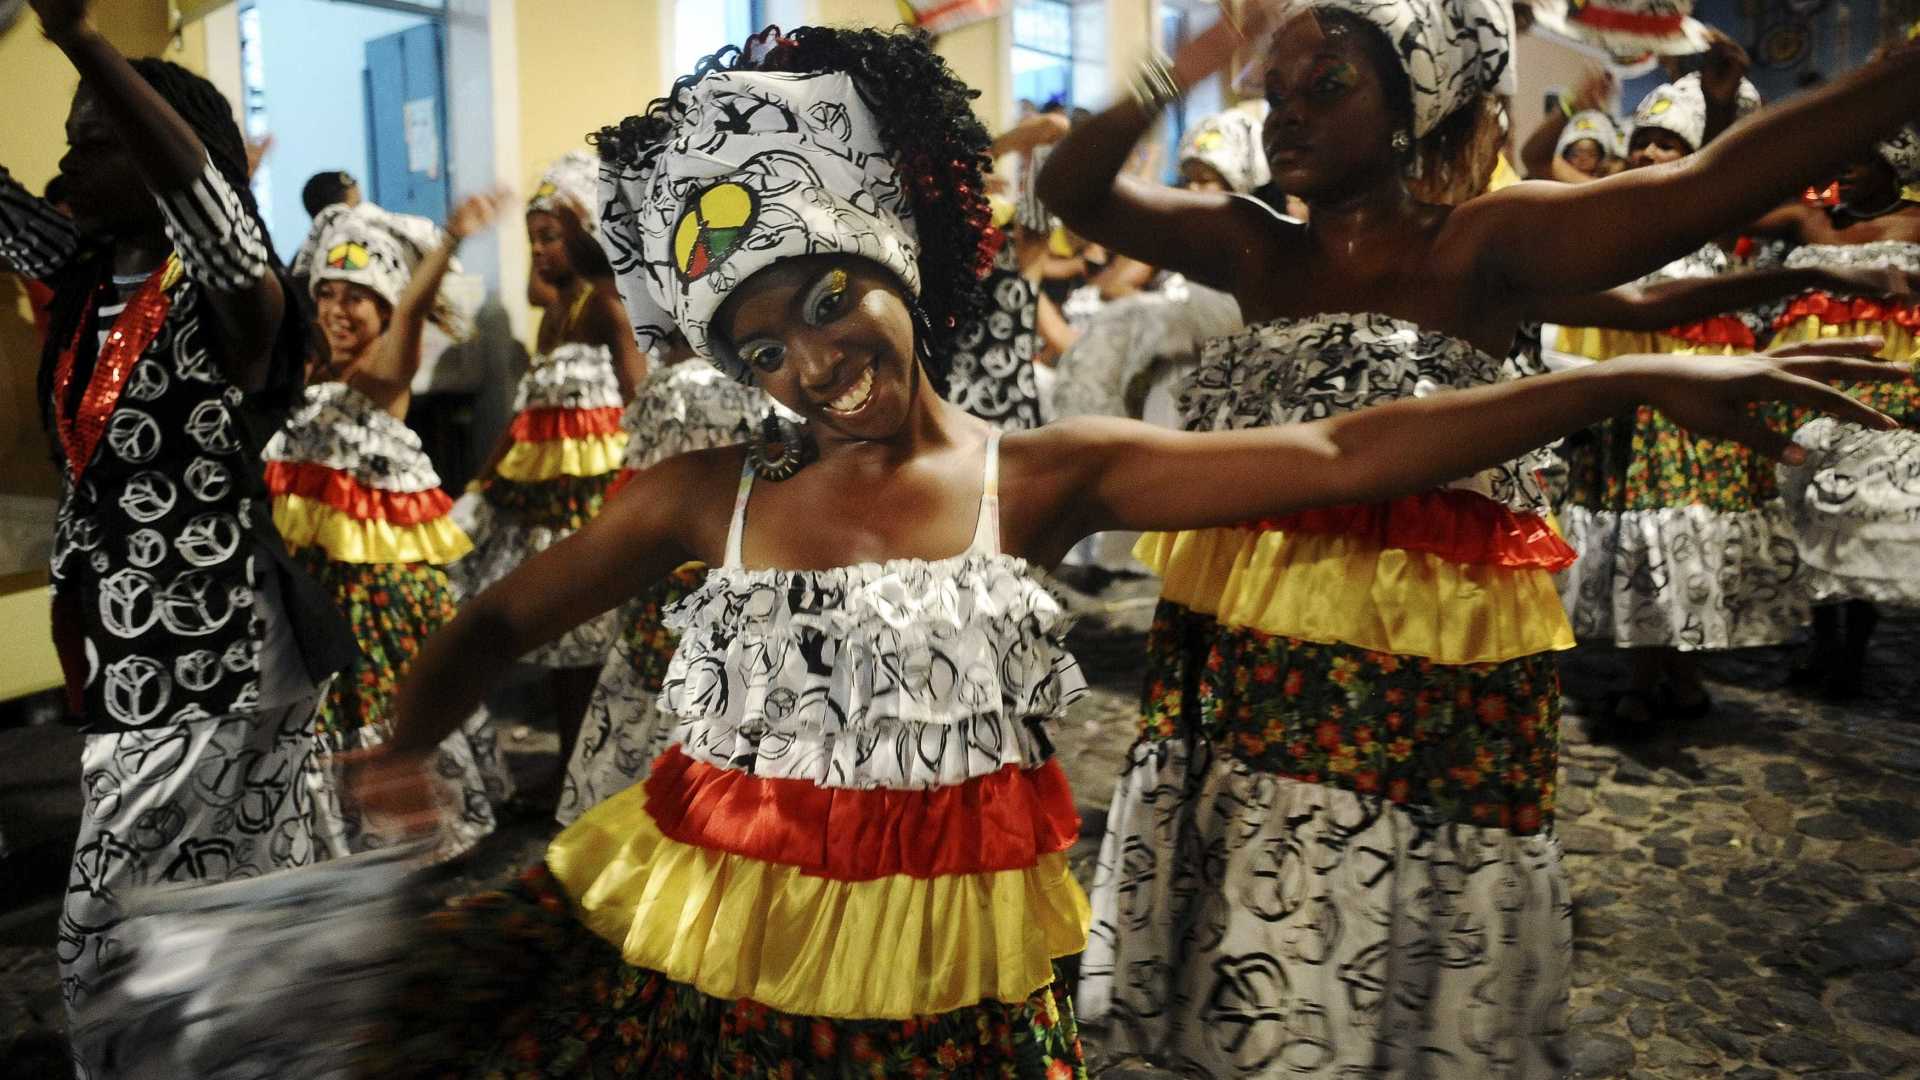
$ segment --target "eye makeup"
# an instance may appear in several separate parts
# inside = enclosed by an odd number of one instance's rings
[[[835,267],[816,280],[807,293],[802,310],[810,325],[818,326],[830,321],[837,315],[843,306],[849,285],[849,276],[844,269]]]

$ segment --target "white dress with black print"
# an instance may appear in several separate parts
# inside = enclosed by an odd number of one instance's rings
[[[947,396],[958,407],[1004,430],[1032,429],[1042,424],[1040,397],[1034,370],[1034,359],[1041,349],[1036,329],[1038,290],[1014,267],[1010,247],[1002,250],[984,282],[989,298],[989,312],[960,329],[950,361]]]

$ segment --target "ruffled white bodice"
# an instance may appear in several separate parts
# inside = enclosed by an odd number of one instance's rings
[[[1816,244],[1805,245],[1795,249],[1786,256],[1785,265],[1795,268],[1832,267],[1899,270],[1920,275],[1920,243],[1890,240],[1850,245]]]
[[[1248,429],[1311,421],[1401,399],[1501,382],[1508,378],[1503,362],[1459,339],[1387,315],[1367,314],[1321,314],[1306,319],[1276,318],[1206,344],[1199,366],[1184,382],[1179,402],[1185,428],[1196,431]],[[1534,475],[1546,460],[1539,452],[1485,471],[1446,486],[1475,492],[1519,510],[1535,511],[1548,504]]]
[[[652,370],[623,414],[622,427],[630,434],[621,467],[637,472],[674,456],[702,449],[739,444],[749,439],[758,420],[772,407],[770,398],[760,391],[731,378],[704,361],[692,360]]]
[[[675,740],[693,757],[767,777],[804,778],[823,786],[921,788],[953,784],[1015,764],[1037,767],[1051,752],[1039,727],[1086,691],[1084,676],[1063,643],[1070,619],[1061,602],[1019,558],[970,553],[946,560],[896,560],[818,571],[715,569],[701,588],[667,612],[665,622],[682,636],[659,700],[679,722]]]
[[[334,381],[306,386],[302,405],[296,408],[285,425],[269,441],[262,454],[266,460],[317,465],[347,473],[364,486],[381,491],[408,493],[437,489],[441,482],[416,432],[347,383]]]
[[[533,358],[528,372],[521,380],[516,396],[515,410],[564,408],[569,409],[594,409],[622,406],[622,400],[609,348],[581,343],[568,343]]]

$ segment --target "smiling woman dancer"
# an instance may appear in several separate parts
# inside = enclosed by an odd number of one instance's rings
[[[445,567],[472,548],[467,536],[450,520],[451,503],[417,435],[404,424],[428,320],[459,337],[467,315],[446,301],[439,290],[467,236],[492,224],[500,198],[474,195],[457,206],[443,231],[425,218],[391,213],[369,202],[322,209],[294,261],[293,276],[309,283],[326,356],[310,365],[303,404],[263,451],[275,523],[293,555],[329,592],[352,626],[359,649],[354,663],[328,687],[315,727],[319,745],[308,775],[314,783],[316,836],[331,856],[340,856],[378,843],[339,795],[334,755],[381,742],[389,732],[392,692],[422,641],[452,617],[456,599]],[[452,810],[437,854],[447,858],[465,851],[494,828],[493,806],[505,799],[511,786],[489,720],[480,713],[443,746],[436,767]]]
[[[1548,526],[1526,462],[1473,472],[1457,470],[1423,493],[1309,513],[1244,515],[1246,526],[1169,534],[1142,546],[1164,579],[1140,736],[1113,804],[1094,889],[1095,927],[1081,985],[1083,1010],[1119,1023],[1122,1042],[1214,1077],[1281,1070],[1482,1078],[1551,1075],[1553,1033],[1564,1028],[1570,937],[1566,884],[1551,835],[1560,695],[1552,652],[1573,643],[1551,576],[1572,554]],[[1238,40],[1227,22],[1194,41],[1174,64],[1148,63],[1137,96],[1074,128],[1040,178],[1042,199],[1082,236],[1236,294],[1251,328],[1208,349],[1182,403],[1188,429],[1252,432],[1351,415],[1358,408],[1496,381],[1518,325],[1551,298],[1613,287],[1755,217],[1910,115],[1920,94],[1920,56],[1846,77],[1734,129],[1687,161],[1580,184],[1520,184],[1482,196],[1500,138],[1498,100],[1510,71],[1510,12],[1501,0],[1331,0],[1272,19],[1270,3],[1246,14],[1271,112],[1264,134],[1275,183],[1310,206],[1308,223],[1287,222],[1246,200],[1139,185],[1118,175],[1130,148],[1177,93],[1225,65]]]
[[[984,136],[962,86],[919,36],[806,28],[718,54],[644,113],[603,134],[605,238],[643,341],[677,327],[695,350],[803,419],[748,446],[687,453],[637,473],[594,521],[472,601],[423,651],[402,691],[395,740],[367,754],[367,798],[405,818],[431,806],[422,764],[515,656],[644,590],[690,559],[715,568],[667,620],[683,635],[660,696],[676,727],[647,779],[580,816],[514,890],[448,909],[413,956],[431,969],[482,953],[498,978],[425,976],[385,1016],[402,1029],[381,1044],[401,1055],[458,1052],[462,1074],[498,1069],[560,1076],[966,1072],[1050,1079],[1084,1073],[1069,1000],[1051,961],[1083,949],[1089,909],[1064,860],[1078,823],[1045,729],[1084,688],[1064,645],[1064,611],[1036,574],[1092,530],[1199,527],[1413,492],[1503,459],[1644,397],[1714,432],[1749,434],[1778,452],[1788,441],[1745,418],[1748,398],[1785,396],[1877,424],[1885,418],[1799,374],[1851,378],[1875,365],[1826,359],[1703,365],[1662,358],[1443,394],[1308,423],[1202,436],[1104,418],[1003,435],[935,393],[955,327],[978,309]],[[477,999],[497,991],[511,1004],[506,1016]]]

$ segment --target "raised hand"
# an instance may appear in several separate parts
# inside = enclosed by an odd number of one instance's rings
[[[442,812],[425,756],[395,750],[389,745],[379,745],[365,749],[344,753],[338,759],[346,776],[348,797],[361,808],[368,824],[395,840],[431,834],[441,826]]]
[[[89,27],[90,19],[91,0],[28,0],[40,20],[43,32],[48,38],[57,42]]]
[[[445,225],[446,232],[456,240],[463,240],[492,226],[497,220],[509,197],[509,193],[504,188],[471,195],[454,208]]]
[[[1185,44],[1174,58],[1172,66],[1176,81],[1185,89],[1226,68],[1238,50],[1250,46],[1254,51],[1253,62],[1236,83],[1244,90],[1248,80],[1264,70],[1263,58],[1259,55],[1268,43],[1268,37],[1280,24],[1284,16],[1301,8],[1291,0],[1228,0],[1221,4],[1220,18],[1211,27]]]
[[[1615,77],[1604,68],[1594,67],[1587,72],[1570,100],[1570,104],[1574,111],[1607,110],[1616,86]]]
[[[1708,437],[1737,440],[1776,460],[1798,465],[1805,453],[1787,434],[1771,428],[1747,406],[1775,401],[1802,406],[1875,429],[1898,428],[1897,421],[1826,384],[1833,382],[1893,382],[1913,377],[1903,366],[1868,360],[1885,345],[1880,338],[1839,339],[1779,347],[1764,354],[1742,358],[1638,357],[1630,361],[1644,369],[1643,400],[1691,432]]]
[[[1736,104],[1740,85],[1751,67],[1751,60],[1744,48],[1721,30],[1709,28],[1711,43],[1707,52],[1705,64],[1700,73],[1702,90],[1709,101],[1729,106]]]

